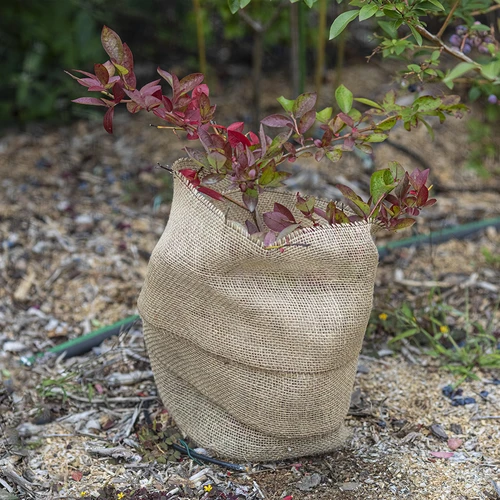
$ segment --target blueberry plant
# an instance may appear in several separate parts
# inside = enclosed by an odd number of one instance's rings
[[[246,225],[249,234],[263,242],[266,247],[280,246],[280,240],[299,228],[324,224],[347,224],[363,220],[372,220],[391,231],[411,227],[422,208],[432,206],[436,200],[429,197],[429,189],[426,185],[429,172],[416,170],[408,174],[396,161],[371,175],[369,200],[364,200],[348,186],[337,185],[345,198],[345,206],[334,202],[319,206],[314,197],[306,198],[297,193],[295,215],[283,205],[275,203],[272,211],[257,216],[259,197],[262,192],[279,187],[290,174],[280,168],[283,163],[310,156],[319,161],[325,157],[336,163],[344,153],[357,149],[370,154],[373,143],[383,142],[394,127],[400,122],[408,132],[422,123],[428,126],[427,117],[438,117],[442,122],[447,115],[462,116],[465,109],[458,96],[422,96],[406,107],[400,104],[394,91],[389,92],[380,103],[354,95],[342,84],[335,91],[336,107],[316,110],[316,93],[303,93],[293,100],[281,96],[278,100],[284,111],[266,117],[260,121],[259,131],[246,131],[243,121],[224,126],[215,121],[216,106],[211,103],[209,90],[202,73],[195,73],[181,78],[158,67],[159,78],[139,88],[136,81],[132,51],[113,30],[105,26],[102,31],[101,42],[110,59],[102,64],[94,64],[94,73],[76,70],[81,76],[70,75],[91,92],[100,92],[100,97],[81,97],[75,103],[105,107],[104,129],[112,134],[115,107],[123,103],[131,114],[145,109],[167,123],[163,128],[185,133],[188,140],[200,142],[203,149],[184,148],[197,167],[180,171],[187,181],[202,194],[224,203],[233,203],[248,211],[249,215]],[[355,11],[357,17],[368,6],[379,11],[378,2],[354,2],[364,7]],[[411,20],[408,25],[418,43],[419,27]],[[163,78],[171,91],[166,94],[160,83]],[[318,133],[312,136],[312,127],[317,127]],[[278,133],[270,135],[269,129],[276,129]],[[429,74],[419,66],[419,73]],[[336,27],[343,14],[333,23]],[[440,3],[435,0],[428,5]]]

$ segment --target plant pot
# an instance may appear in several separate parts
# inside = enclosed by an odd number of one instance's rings
[[[236,460],[273,460],[325,453],[342,445],[349,435],[344,425],[357,367],[357,360],[372,306],[373,289],[378,256],[372,237],[373,225],[366,222],[310,228],[292,233],[284,250],[268,249],[250,237],[242,225],[249,215],[244,210],[209,199],[192,187],[182,175],[174,172],[174,195],[168,224],[152,254],[145,283],[139,298],[139,310],[143,319],[145,339],[161,398],[180,429],[198,444],[221,456]],[[260,195],[259,206],[261,212],[271,210],[274,202],[282,203],[295,213],[295,197],[288,193],[274,192]],[[177,161],[173,169],[196,168],[189,159]]]

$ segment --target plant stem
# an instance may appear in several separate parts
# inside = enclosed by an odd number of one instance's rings
[[[460,0],[456,0],[456,1],[452,7],[441,28],[437,34],[437,38],[441,39],[441,38],[445,31],[450,21],[452,16],[454,13],[460,2]]]
[[[319,10],[318,33],[316,59],[315,86],[318,102],[320,97],[325,61],[326,34],[327,8],[327,4],[326,0],[319,0]]]
[[[471,12],[470,16],[476,16],[484,14],[500,9],[500,4],[496,4],[498,5],[494,5],[486,9],[482,10],[478,10]]]
[[[456,49],[452,48],[447,45],[439,38],[428,31],[424,27],[416,25],[415,28],[423,37],[433,42],[437,45],[442,48],[442,50],[465,62],[473,64],[479,69],[481,68],[476,62],[467,56]]]
[[[204,31],[203,24],[203,10],[200,3],[200,0],[193,0],[196,19],[196,23],[197,39],[199,60],[200,72],[206,75],[207,73],[206,50]]]
[[[245,209],[243,210],[249,211],[247,207],[241,203],[221,193],[219,193],[224,199],[236,205],[240,208]]]

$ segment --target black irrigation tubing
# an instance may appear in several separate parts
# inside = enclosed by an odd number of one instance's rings
[[[117,335],[132,328],[134,324],[140,320],[140,316],[134,315],[126,318],[114,324],[101,328],[81,337],[76,338],[49,349],[43,353],[37,354],[28,358],[22,358],[21,362],[27,366],[32,366],[38,358],[43,359],[47,354],[60,355],[65,352],[67,358],[88,353],[94,347],[98,346],[106,339],[112,336]],[[401,248],[413,246],[420,246],[426,244],[436,244],[448,241],[453,238],[462,239],[475,233],[490,227],[500,228],[500,217],[497,217],[447,228],[427,234],[420,235],[388,243],[378,247],[380,259],[386,256],[392,251]]]
[[[181,440],[183,446],[173,443],[172,447],[176,450],[187,455],[188,457],[192,459],[214,464],[226,468],[241,472],[247,472],[247,467],[243,465],[230,463],[213,458],[196,452],[190,448],[188,446],[185,442]]]

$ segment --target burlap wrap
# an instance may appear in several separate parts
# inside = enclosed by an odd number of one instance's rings
[[[201,446],[234,460],[273,460],[327,452],[343,444],[348,434],[343,422],[348,409],[360,350],[372,305],[372,297],[378,257],[371,233],[372,225],[367,223],[306,229],[291,236],[291,245],[282,253],[275,249],[265,250],[261,244],[250,239],[241,226],[248,214],[235,206],[228,207],[205,197],[194,189],[179,174],[174,174],[174,197],[169,221],[152,254],[145,283],[138,303],[144,326],[145,339],[160,395],[180,429]],[[270,210],[276,200],[294,211],[294,195],[274,192],[269,198],[262,196],[259,202],[260,212]],[[188,159],[176,162],[175,169],[194,167]]]

